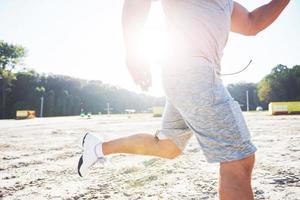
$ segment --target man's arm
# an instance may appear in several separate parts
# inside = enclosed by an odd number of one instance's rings
[[[136,49],[139,41],[140,43],[141,35],[144,25],[148,16],[151,5],[151,0],[125,0],[124,2],[122,19],[123,31],[125,46],[127,53],[135,52]]]
[[[151,83],[151,75],[149,67],[142,55],[140,47],[141,47],[141,41],[143,28],[150,10],[151,4],[151,0],[125,0],[124,3],[122,20],[123,28],[123,33],[126,52],[126,60],[128,69],[133,79],[137,85],[141,86],[143,90],[147,90]]]
[[[255,35],[266,28],[274,22],[288,4],[290,0],[272,0],[271,2],[256,9],[251,12],[250,12],[245,8],[243,6],[236,2],[234,2],[234,6],[231,18],[232,20],[231,27],[231,31],[245,35]]]

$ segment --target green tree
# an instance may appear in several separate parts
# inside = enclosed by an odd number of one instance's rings
[[[1,89],[1,104],[2,118],[5,118],[6,112],[6,97],[8,92],[10,92],[11,83],[12,81],[15,77],[12,71],[15,67],[16,65],[20,64],[21,60],[25,55],[25,48],[21,46],[17,45],[9,44],[3,41],[0,41],[0,69]]]
[[[240,105],[242,110],[246,110],[247,109],[246,105],[247,105],[246,95],[246,91],[248,91],[249,97],[249,106],[250,110],[255,110],[257,106],[262,106],[261,103],[258,98],[257,93],[257,87],[255,83],[247,83],[241,82],[239,83],[233,84],[229,84],[227,87],[228,90],[232,97],[237,101],[238,101]]]
[[[259,99],[267,104],[272,101],[291,101],[300,100],[300,67],[296,65],[291,69],[284,65],[279,64],[271,70],[271,73],[266,76],[259,82],[258,87],[258,93]]]
[[[295,100],[299,101],[300,99],[300,65],[296,65],[291,69],[291,73],[294,80],[294,84],[296,85],[293,86],[295,94]]]
[[[55,102],[55,92],[52,90],[50,90],[50,91],[46,93],[45,104],[45,116],[49,117],[50,116],[54,116]]]
[[[21,109],[29,109],[38,110],[40,103],[39,99],[40,97],[38,93],[36,91],[36,87],[40,87],[40,75],[33,70],[23,70],[16,73],[15,74],[16,80],[15,78],[12,82],[11,92],[7,94],[7,99],[6,108],[7,112],[6,117],[13,118],[15,115],[16,110]]]

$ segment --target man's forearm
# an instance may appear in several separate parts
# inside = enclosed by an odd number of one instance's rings
[[[124,38],[125,46],[127,53],[132,53],[130,52],[136,51],[136,47],[137,49],[141,38],[141,34],[148,15],[151,5],[151,0],[125,0],[124,3],[122,20],[123,28],[123,34]]]
[[[283,10],[288,4],[290,0],[272,0],[271,2],[256,9],[249,13],[249,17],[251,21],[251,28],[252,30],[255,34],[265,29],[266,28],[275,21],[280,14]]]

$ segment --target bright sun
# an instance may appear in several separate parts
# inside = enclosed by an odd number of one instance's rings
[[[162,88],[160,72],[160,61],[166,56],[167,40],[162,9],[160,3],[154,3],[151,9],[146,26],[144,32],[142,52],[146,59],[151,63],[152,69],[152,86],[149,91],[149,94],[157,96],[162,96],[164,93]]]
[[[166,52],[166,39],[164,31],[160,29],[148,28],[146,28],[143,40],[143,50],[142,50],[147,60],[153,64],[161,60],[165,56]]]

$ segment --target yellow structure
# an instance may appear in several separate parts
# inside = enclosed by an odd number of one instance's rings
[[[33,110],[17,110],[16,113],[16,119],[30,119],[35,118],[35,111]]]
[[[300,114],[300,101],[294,101],[289,102],[273,102],[269,103],[269,113],[273,115],[286,114]]]
[[[154,107],[152,108],[153,116],[154,117],[161,117],[163,113],[164,107]]]

